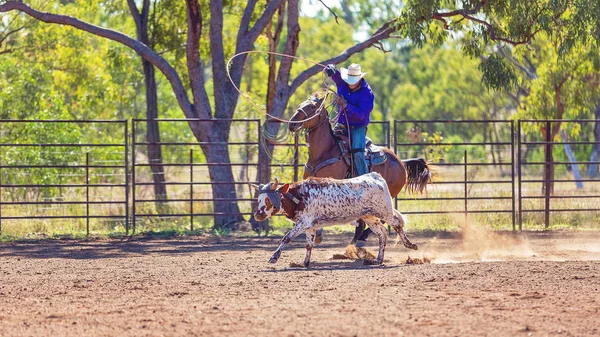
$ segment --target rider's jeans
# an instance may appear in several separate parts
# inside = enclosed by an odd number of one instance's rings
[[[350,126],[351,148],[352,150],[357,149],[361,149],[356,152],[353,151],[353,159],[356,170],[357,176],[369,173],[364,153],[366,142],[366,137],[367,127],[356,127]]]

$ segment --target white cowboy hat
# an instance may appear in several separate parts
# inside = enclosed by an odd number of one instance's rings
[[[344,81],[350,85],[356,84],[361,79],[368,73],[364,72],[366,73],[361,72],[361,66],[358,64],[352,64],[347,68],[349,69],[343,68],[340,69],[341,77]]]

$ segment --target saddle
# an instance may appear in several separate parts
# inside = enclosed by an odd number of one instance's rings
[[[366,145],[364,151],[365,157],[369,171],[370,173],[375,166],[382,165],[387,161],[387,157],[383,151],[382,147],[375,145],[370,138],[366,137]],[[334,137],[338,146],[342,152],[342,156],[347,165],[351,167],[351,161],[352,149],[350,149],[350,145],[347,127],[337,124],[333,131]]]

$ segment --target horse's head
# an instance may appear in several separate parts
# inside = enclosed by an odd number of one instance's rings
[[[296,111],[290,120],[288,127],[291,132],[297,132],[300,128],[304,128],[309,129],[317,125],[321,118],[314,115],[320,114],[324,109],[322,103],[323,99],[317,97],[313,95],[308,99],[300,104]]]

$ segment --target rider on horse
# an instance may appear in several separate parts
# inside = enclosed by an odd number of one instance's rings
[[[338,107],[339,117],[337,123],[336,128],[349,128],[351,150],[357,176],[369,173],[364,153],[366,142],[366,134],[370,118],[370,114],[373,109],[374,103],[374,93],[364,78],[367,73],[363,73],[359,64],[351,64],[348,69],[342,67],[339,72],[333,64],[329,64],[324,68],[324,72],[334,81],[337,87],[337,92],[340,101]]]
[[[364,153],[366,144],[366,133],[370,119],[370,115],[374,105],[374,93],[364,78],[367,73],[362,73],[360,64],[352,64],[347,68],[341,68],[339,72],[333,64],[328,64],[323,71],[333,80],[337,87],[337,93],[339,97],[338,106],[339,117],[335,129],[342,129],[349,128],[350,142],[350,146],[353,160],[357,176],[369,173]],[[363,246],[369,233],[365,232],[357,242],[357,246]],[[316,232],[315,242],[320,243],[322,239],[322,228]]]

